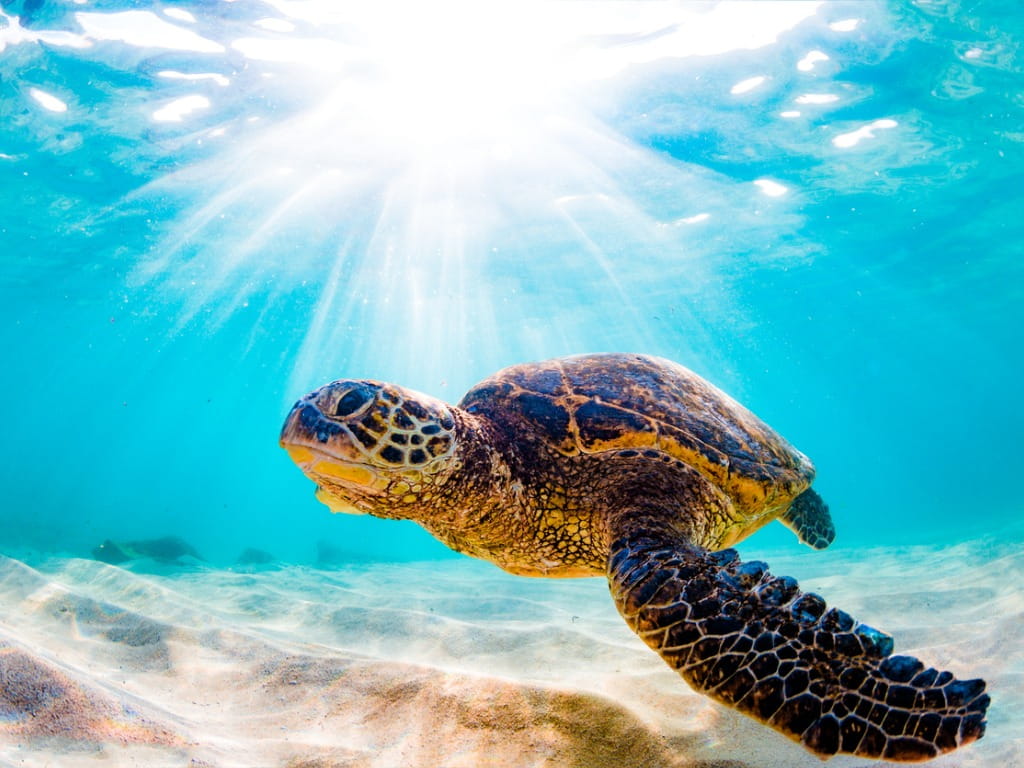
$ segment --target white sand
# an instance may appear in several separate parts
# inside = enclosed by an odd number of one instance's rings
[[[545,581],[510,577],[488,565],[467,560],[322,571],[293,567],[248,573],[214,570],[138,573],[88,560],[50,560],[36,568],[0,557],[0,766],[215,766],[311,768],[443,768],[499,766],[811,768],[822,763],[782,736],[693,692],[619,620],[602,580]],[[931,763],[936,768],[964,768],[1024,765],[1024,544],[973,544],[950,548],[818,553],[767,559],[776,574],[789,574],[858,618],[895,635],[898,652],[919,655],[926,663],[968,677],[985,677],[992,695],[988,733],[982,741]],[[830,768],[868,764],[842,756],[829,762]]]

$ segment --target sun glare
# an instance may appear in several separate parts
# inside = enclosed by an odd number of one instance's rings
[[[269,82],[284,83],[309,106],[284,118],[253,113],[262,129],[251,130],[239,119],[211,125],[195,134],[223,148],[203,165],[184,169],[153,184],[203,189],[202,202],[186,215],[140,274],[144,280],[182,281],[189,297],[182,323],[217,305],[222,318],[261,285],[287,286],[306,279],[321,287],[294,373],[298,390],[337,369],[342,355],[360,356],[397,323],[406,349],[465,349],[451,338],[471,333],[476,346],[500,346],[498,336],[517,286],[524,281],[553,280],[554,272],[536,253],[590,260],[588,291],[618,308],[634,339],[644,338],[643,313],[630,306],[623,273],[632,259],[665,258],[667,232],[683,238],[682,229],[664,223],[699,220],[708,194],[699,175],[620,135],[597,116],[614,106],[628,69],[666,60],[760,48],[818,11],[819,2],[668,3],[441,0],[437,2],[342,2],[338,0],[267,0],[280,18],[259,18],[244,35],[221,41],[193,40],[185,29],[174,39],[206,53],[220,46],[252,62]],[[222,89],[202,97],[182,93],[153,112],[151,119],[171,124],[214,111]],[[89,18],[102,39],[126,39],[156,30],[155,18],[132,16],[128,32]],[[635,193],[659,186],[674,190],[665,211],[654,213]],[[397,354],[411,369],[380,372],[395,378],[426,375],[421,357]],[[761,74],[732,86],[733,94],[754,91],[767,80]],[[303,242],[303,249],[268,259],[288,242]],[[524,338],[545,338],[545,331],[523,329]],[[441,371],[447,364],[440,353],[429,357]],[[777,187],[761,187],[762,194],[778,195]],[[215,72],[206,59],[200,76]],[[573,285],[557,286],[569,298]]]
[[[478,163],[481,144],[502,152],[508,141],[551,128],[552,118],[577,117],[582,95],[602,90],[596,86],[631,66],[662,58],[715,55],[733,50],[757,48],[774,42],[780,33],[816,12],[819,2],[734,2],[718,4],[654,4],[643,2],[557,2],[537,0],[508,3],[450,0],[427,3],[412,0],[368,3],[333,0],[270,0],[270,5],[287,17],[271,28],[284,31],[296,23],[316,30],[315,36],[303,37],[301,25],[294,34],[237,38],[230,45],[249,58],[301,66],[307,71],[294,84],[323,93],[319,108],[336,114],[339,129],[393,147],[401,153],[445,151],[455,163],[464,150]],[[314,152],[331,151],[331,137],[326,135]],[[267,18],[255,25],[267,30]]]
[[[525,4],[513,7],[474,2],[454,2],[446,4],[418,3],[407,5],[402,26],[393,25],[387,5],[372,5],[377,13],[364,20],[369,65],[373,72],[367,92],[361,94],[366,111],[382,134],[425,148],[444,144],[455,154],[462,143],[483,140],[499,142],[530,129],[533,119],[557,110],[572,72],[572,43],[538,21],[538,15]]]

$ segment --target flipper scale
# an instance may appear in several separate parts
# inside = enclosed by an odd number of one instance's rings
[[[795,532],[801,542],[815,549],[825,549],[835,538],[835,528],[827,505],[813,488],[808,488],[793,501],[787,511],[779,518],[782,523]]]
[[[734,553],[709,553],[669,533],[653,536],[649,527],[639,536],[622,535],[612,546],[608,577],[617,607],[629,625],[695,689],[770,725],[824,758],[840,753],[902,761],[926,760],[982,737],[988,700],[982,680],[957,680],[949,673],[927,668],[914,657],[891,655],[892,639],[835,608],[827,609],[819,595],[801,593],[795,579],[774,577],[762,563],[742,563]],[[681,566],[661,567],[670,540],[671,561]]]

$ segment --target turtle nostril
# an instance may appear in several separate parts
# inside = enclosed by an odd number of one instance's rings
[[[343,417],[351,415],[363,407],[373,399],[373,392],[364,386],[357,386],[346,393],[339,399],[335,407],[335,416],[339,417]]]

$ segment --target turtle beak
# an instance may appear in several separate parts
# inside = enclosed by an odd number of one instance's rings
[[[286,419],[278,442],[294,463],[309,477],[321,487],[321,492],[333,498],[334,494],[330,492],[333,487],[353,488],[359,491],[372,493],[384,490],[387,485],[387,479],[381,476],[365,463],[360,453],[353,447],[344,430],[324,417],[317,407],[304,398],[294,406]]]
[[[325,417],[315,403],[307,396],[298,401],[293,407],[286,418],[279,437],[279,443],[290,455],[295,463],[304,468],[315,456],[334,458],[342,462],[363,463],[362,455],[352,444],[350,436],[339,424]]]
[[[303,446],[288,444],[283,438],[280,442],[281,447],[285,449],[292,461],[301,468],[304,469],[311,465],[314,456],[311,450]]]

